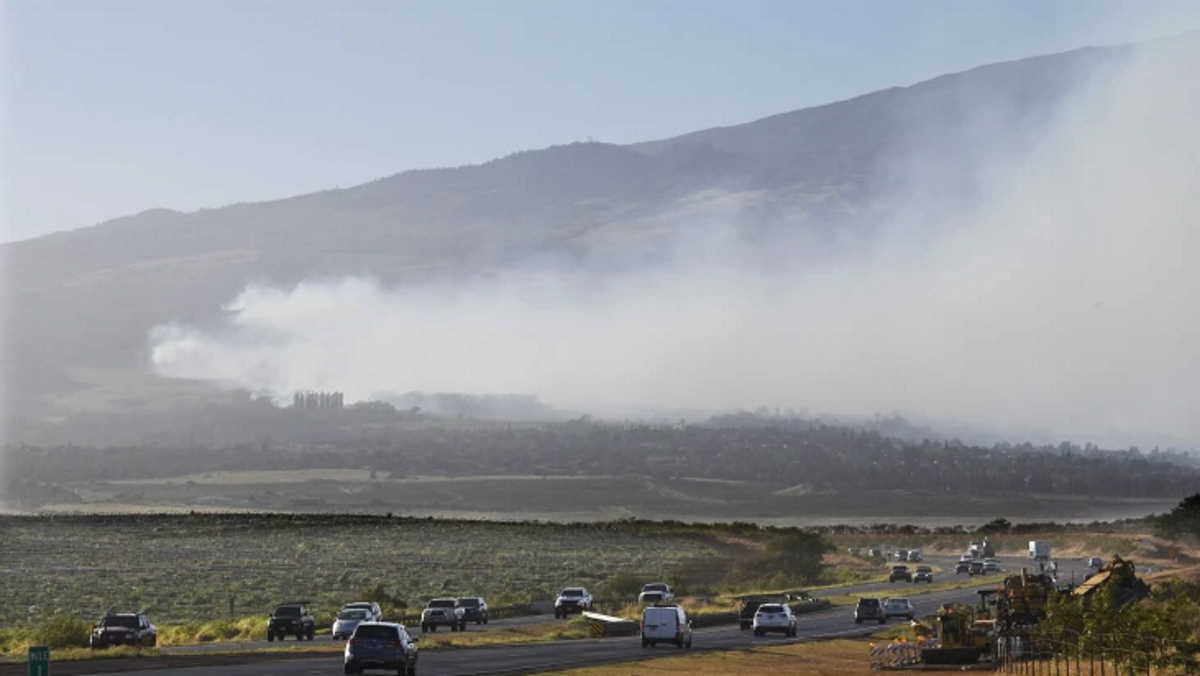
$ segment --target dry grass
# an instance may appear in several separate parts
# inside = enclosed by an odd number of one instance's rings
[[[695,675],[761,673],[776,676],[790,674],[841,676],[873,674],[868,657],[869,640],[834,640],[739,650],[729,650],[700,654],[672,657],[556,672],[565,676],[658,676],[667,674]]]
[[[421,635],[421,650],[430,650],[469,647],[478,647],[548,641],[585,639],[592,638],[589,622],[581,617],[576,617],[566,622],[558,621],[499,629],[491,629],[485,632],[452,632],[444,629],[436,633],[426,633]]]

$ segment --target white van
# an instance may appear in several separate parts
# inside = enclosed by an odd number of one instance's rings
[[[652,647],[660,642],[674,643],[679,648],[692,648],[692,627],[683,608],[675,605],[661,605],[644,608],[643,613],[641,627],[642,648]]]

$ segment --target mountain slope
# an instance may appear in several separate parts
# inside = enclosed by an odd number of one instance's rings
[[[946,195],[965,200],[981,188],[968,168],[982,139],[989,148],[1021,149],[1032,146],[1073,87],[1128,58],[1129,47],[1087,49],[988,66],[822,106],[789,112],[741,125],[704,130],[662,140],[628,145],[580,143],[518,153],[480,165],[406,172],[351,188],[187,213],[156,209],[82,229],[0,246],[8,281],[1,297],[8,342],[3,369],[8,392],[5,411],[41,414],[48,398],[90,387],[82,371],[99,369],[144,373],[149,328],[168,321],[210,322],[243,286],[255,281],[286,285],[313,278],[365,273],[396,284],[437,279],[455,280],[545,256],[577,261],[651,255],[659,242],[691,227],[697,215],[714,215],[750,233],[760,230],[809,232],[819,241],[845,231],[870,232],[909,186],[915,161],[927,181],[933,170]]]

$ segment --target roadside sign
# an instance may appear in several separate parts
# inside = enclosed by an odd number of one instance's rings
[[[42,646],[31,646],[28,650],[28,676],[49,676],[49,667],[50,651],[48,647]]]

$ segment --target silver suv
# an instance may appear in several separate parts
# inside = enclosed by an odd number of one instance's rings
[[[438,626],[449,626],[452,631],[463,631],[466,627],[466,621],[464,617],[464,609],[459,604],[458,600],[454,598],[441,598],[431,600],[421,614],[421,624],[423,632],[436,632]]]
[[[415,676],[418,656],[417,639],[410,636],[403,624],[376,622],[363,622],[356,627],[344,650],[344,674],[361,674],[366,669],[381,669],[394,671],[401,676]]]
[[[555,618],[565,618],[572,613],[590,611],[593,603],[592,597],[584,587],[569,587],[562,590],[556,599],[554,608]]]

